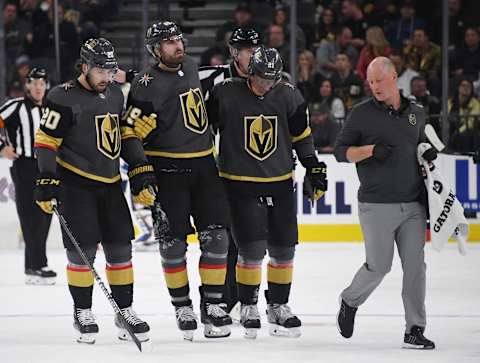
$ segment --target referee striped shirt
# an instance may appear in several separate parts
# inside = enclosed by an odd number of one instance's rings
[[[0,107],[0,128],[3,128],[3,137],[6,138],[6,143],[11,145],[15,149],[15,153],[20,157],[31,158],[35,158],[34,149],[34,142],[35,132],[40,125],[43,110],[42,107],[35,104],[27,97],[21,97],[9,100]]]

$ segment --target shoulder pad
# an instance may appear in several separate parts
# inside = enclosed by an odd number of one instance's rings
[[[282,84],[294,90],[297,89],[295,88],[297,87],[292,84],[288,82],[282,82]]]

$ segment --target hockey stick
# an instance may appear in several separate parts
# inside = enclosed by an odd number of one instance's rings
[[[115,313],[117,317],[136,345],[140,352],[142,352],[142,347],[141,343],[134,333],[132,329],[126,320],[116,302],[93,266],[90,262],[78,243],[76,239],[72,233],[64,217],[58,210],[56,201],[53,201],[53,210],[55,214],[56,214],[63,229],[68,236],[71,242],[81,257],[84,263],[88,266],[94,277],[97,283],[107,298]]]

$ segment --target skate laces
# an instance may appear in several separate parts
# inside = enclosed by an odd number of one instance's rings
[[[216,318],[220,318],[226,316],[227,314],[222,308],[220,304],[216,304],[208,303],[206,305],[206,310],[207,314]]]
[[[193,320],[197,320],[197,318],[191,306],[180,306],[182,307],[177,307],[175,311],[177,319],[177,320],[184,321]]]
[[[84,309],[76,308],[76,317],[80,324],[84,326],[96,324],[95,318],[91,310],[92,309]]]
[[[139,319],[136,313],[131,306],[127,308],[121,309],[123,316],[129,325],[136,325],[141,324],[144,322],[140,319]]]
[[[256,319],[260,319],[260,316],[257,305],[243,305],[241,309],[241,318],[247,320],[251,319],[252,320]]]

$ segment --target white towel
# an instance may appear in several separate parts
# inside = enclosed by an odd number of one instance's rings
[[[468,236],[468,223],[464,215],[463,207],[456,197],[452,187],[448,184],[442,176],[438,166],[435,161],[428,163],[421,155],[432,146],[427,143],[420,143],[417,149],[417,156],[419,163],[426,174],[425,183],[428,193],[428,198],[430,221],[431,242],[434,248],[439,251],[443,248],[450,238],[454,238],[457,242],[458,247],[460,254],[466,255],[466,240]]]

